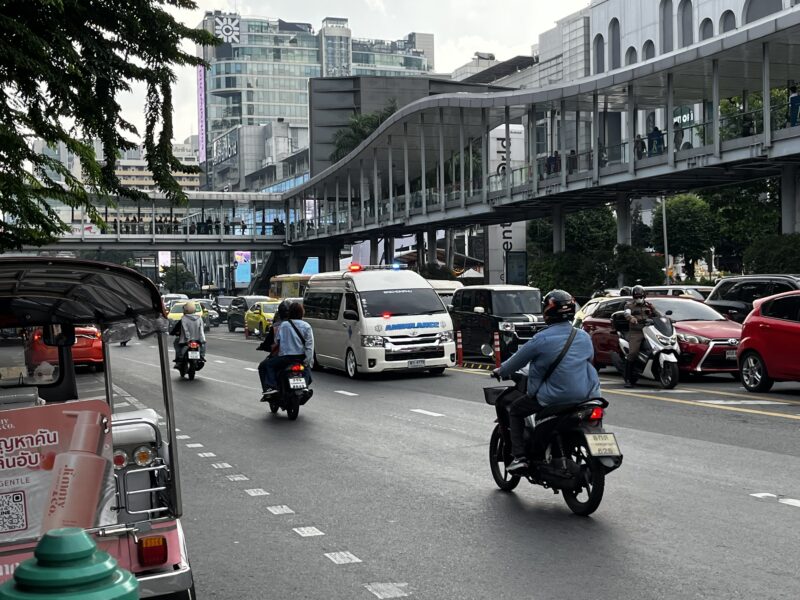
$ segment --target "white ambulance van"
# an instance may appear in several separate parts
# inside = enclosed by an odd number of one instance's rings
[[[361,374],[388,371],[417,370],[440,374],[449,366],[455,366],[456,355],[452,321],[441,299],[429,283],[417,273],[393,266],[383,267],[369,267],[352,264],[347,271],[321,273],[311,277],[303,299],[306,321],[312,326],[315,342],[315,361],[319,366],[344,370],[350,378],[356,378]]]

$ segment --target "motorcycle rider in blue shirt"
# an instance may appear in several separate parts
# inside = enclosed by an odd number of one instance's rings
[[[594,352],[591,339],[585,331],[577,330],[574,338],[563,358],[549,377],[543,381],[550,365],[558,359],[573,330],[572,323],[576,310],[574,298],[569,293],[562,290],[553,290],[546,295],[543,301],[543,317],[548,327],[538,333],[497,369],[492,374],[506,379],[528,364],[528,393],[512,403],[509,408],[513,460],[507,468],[508,473],[519,473],[527,470],[529,466],[525,453],[524,435],[525,419],[546,406],[557,404],[576,404],[601,395],[599,378],[593,363]]]

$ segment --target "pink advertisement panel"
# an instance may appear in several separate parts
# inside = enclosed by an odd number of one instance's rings
[[[65,527],[91,528],[117,523],[114,511],[115,500],[109,406],[99,399],[0,411],[0,544],[36,539],[50,529]]]

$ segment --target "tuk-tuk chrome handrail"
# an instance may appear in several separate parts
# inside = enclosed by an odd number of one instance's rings
[[[170,490],[174,516],[178,519],[182,514],[182,499],[177,452],[177,442],[174,419],[174,405],[173,401],[170,375],[171,371],[170,360],[168,350],[168,337],[166,332],[158,332],[158,343],[161,367],[162,387],[165,405],[165,417],[169,442],[168,449],[171,480],[173,484]]]
[[[148,493],[153,494],[157,492],[167,490],[167,486],[161,486],[142,489],[129,490],[129,476],[134,474],[149,473],[154,473],[162,471],[166,471],[167,476],[169,476],[170,470],[168,465],[164,464],[153,466],[127,470],[123,476],[125,491],[125,506],[121,507],[130,515],[147,514],[147,515],[171,510],[170,506],[151,508],[153,509],[133,510],[130,509],[130,501],[132,496]],[[176,519],[179,516],[175,515]]]

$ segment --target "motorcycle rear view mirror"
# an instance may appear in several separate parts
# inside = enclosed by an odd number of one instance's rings
[[[74,325],[70,324],[52,324],[43,327],[42,340],[46,346],[70,347],[76,343]]]
[[[491,357],[494,355],[494,351],[491,345],[487,344],[483,344],[481,347],[481,351],[482,355],[487,357]]]
[[[669,317],[670,316],[674,313],[673,312],[672,310],[667,310],[665,314],[665,315]]]

